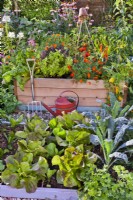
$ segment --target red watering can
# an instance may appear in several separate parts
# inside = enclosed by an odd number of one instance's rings
[[[45,102],[41,102],[44,107],[54,116],[62,115],[62,111],[63,112],[67,113],[72,111],[76,109],[78,105],[79,101],[79,96],[74,92],[70,90],[65,90],[67,91],[63,91],[55,101],[55,105],[53,106],[49,106],[44,103]],[[65,93],[68,92],[70,92],[75,94],[76,96],[76,98],[74,97],[61,96]],[[54,108],[55,108],[55,112],[51,109]]]

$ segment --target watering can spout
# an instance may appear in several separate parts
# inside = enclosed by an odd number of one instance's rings
[[[50,108],[52,107],[50,107],[43,102],[41,102],[42,104],[46,109],[47,110],[55,117],[57,116],[56,112],[55,112]]]

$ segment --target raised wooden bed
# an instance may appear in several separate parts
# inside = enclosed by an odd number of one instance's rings
[[[79,103],[78,107],[87,108],[98,108],[100,107],[102,103],[106,102],[108,91],[105,87],[104,85],[104,81],[102,80],[94,81],[96,80],[89,80],[85,83],[78,83],[74,81],[71,79],[64,79],[44,78],[35,78],[34,80],[35,100],[39,101],[43,101],[45,104],[50,105],[54,105],[55,103],[56,98],[60,95],[60,93],[66,90],[71,90],[77,93],[79,97]],[[17,98],[20,101],[24,104],[27,104],[32,101],[31,85],[29,80],[25,86],[24,91],[22,91],[19,87],[15,81],[15,86],[14,91]],[[124,97],[122,103],[122,105],[124,105],[126,101],[127,93],[127,87],[123,87],[126,85],[123,82],[122,84]],[[75,95],[71,93],[67,93],[68,96],[75,96]]]
[[[18,189],[12,188],[8,186],[4,185],[0,185],[0,197],[7,200],[8,198],[8,200],[27,199],[37,200],[41,199],[46,200],[78,200],[78,197],[77,190],[70,189],[46,188],[37,188],[36,192],[32,193],[28,193],[24,190],[26,189]]]
[[[79,97],[79,107],[100,107],[102,103],[106,101],[107,94],[108,92],[104,85],[104,82],[101,80],[97,81],[93,80],[89,80],[85,83],[77,83],[72,80],[73,79],[68,79],[40,78],[35,78],[34,80],[35,96],[35,100],[40,101],[44,100],[43,101],[48,105],[54,105],[54,103],[56,99],[60,94],[62,92],[66,90],[71,90],[77,93]],[[26,104],[32,101],[31,86],[30,81],[28,81],[25,86],[25,88],[23,92],[19,87],[15,81],[15,96],[16,94],[18,100],[22,102],[24,104]],[[71,93],[67,93],[68,96],[75,96],[75,95]]]

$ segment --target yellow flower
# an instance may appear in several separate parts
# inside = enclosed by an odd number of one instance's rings
[[[121,101],[123,100],[122,96],[118,96],[118,100]]]
[[[116,86],[115,89],[115,93],[118,94],[119,92],[119,87]]]
[[[110,83],[114,83],[115,80],[114,77],[111,77],[109,80]]]

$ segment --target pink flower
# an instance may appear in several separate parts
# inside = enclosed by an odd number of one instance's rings
[[[36,44],[34,39],[29,39],[28,41],[28,45],[31,46],[33,46],[33,48]]]

